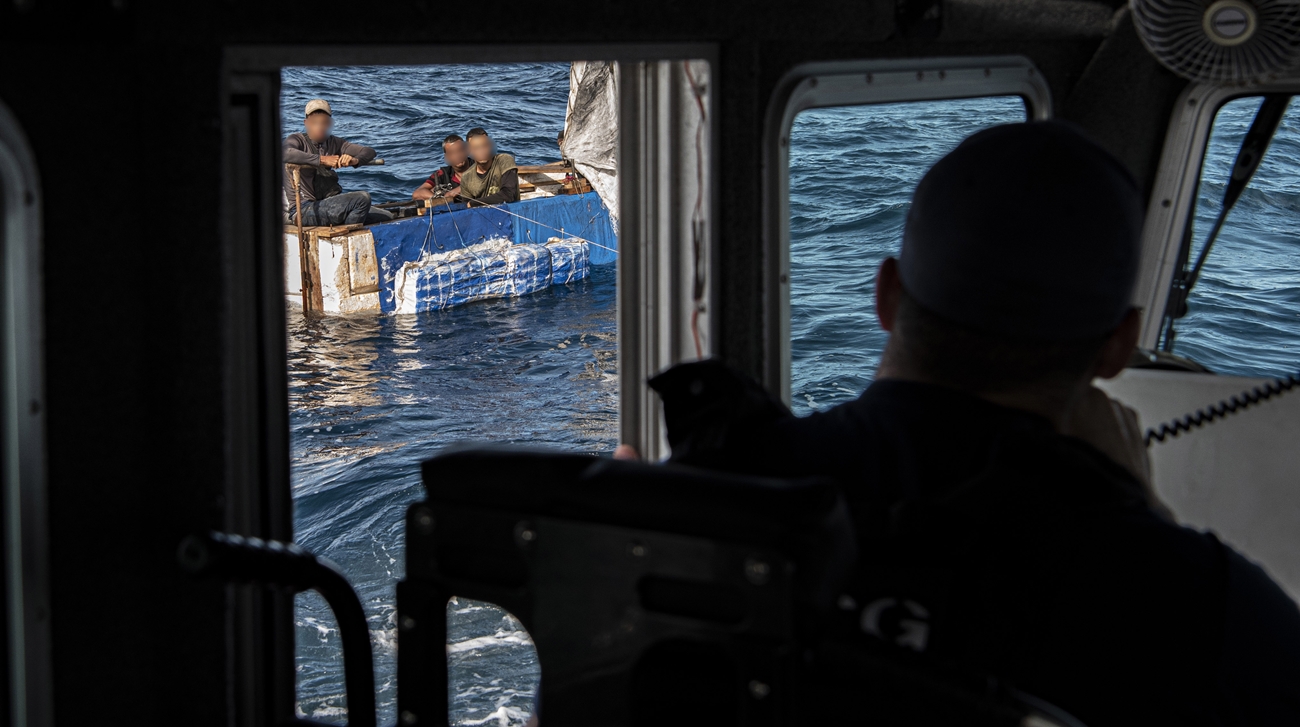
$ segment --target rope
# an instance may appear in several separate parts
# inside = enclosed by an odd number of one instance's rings
[[[445,250],[445,247],[439,244],[436,239],[436,233],[433,233],[434,227],[434,216],[431,209],[428,214],[429,222],[424,241],[421,248],[422,253],[428,253],[427,247],[431,234],[433,234],[434,244],[439,250]]]
[[[462,248],[466,247],[464,239],[457,222],[453,214],[451,214],[453,211],[450,206],[450,202],[445,196],[440,198],[443,200],[448,212],[450,218],[457,233]],[[433,214],[431,209],[429,214],[432,225]]]
[[[1213,422],[1262,402],[1278,396],[1300,385],[1300,372],[1273,381],[1237,395],[1216,404],[1160,425],[1159,429],[1148,429],[1144,438],[1144,444],[1150,446],[1153,442],[1164,442],[1166,438],[1176,437],[1180,434]]]

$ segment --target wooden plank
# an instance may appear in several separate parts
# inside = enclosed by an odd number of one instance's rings
[[[365,226],[363,223],[352,223],[354,224],[329,226],[307,226],[302,229],[308,232],[313,232],[323,237],[329,237],[359,229]],[[285,225],[284,232],[297,235],[298,229],[297,225]]]
[[[564,182],[560,181],[534,182],[520,180],[518,189],[522,192],[527,191],[532,191],[536,189],[545,189],[549,192],[566,186]]]
[[[559,174],[574,172],[574,168],[562,162],[555,162],[544,165],[517,165],[517,173],[521,175],[525,174],[550,173],[561,173]]]
[[[308,228],[317,234],[319,237],[327,239],[343,235],[364,227],[363,223],[352,223],[354,224]]]
[[[305,232],[306,241],[303,261],[303,302],[304,314],[318,315],[323,313],[323,294],[319,264],[319,252],[318,237],[315,232]]]

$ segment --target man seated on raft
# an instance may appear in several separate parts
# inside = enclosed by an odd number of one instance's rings
[[[442,147],[446,164],[434,172],[412,194],[412,200],[422,200],[436,197],[445,198],[449,201],[456,198],[460,191],[461,176],[468,171],[474,162],[469,156],[467,144],[458,134],[450,134],[443,140]]]
[[[299,169],[299,191],[303,226],[322,226],[379,222],[392,219],[392,215],[384,210],[372,209],[370,195],[363,191],[343,193],[335,168],[357,167],[373,160],[377,156],[374,149],[349,142],[332,135],[332,110],[328,102],[322,99],[315,99],[306,104],[305,131],[292,134],[285,139],[283,145],[283,159],[286,164],[305,165]],[[297,222],[292,172],[289,168],[285,176],[288,221]]]
[[[484,129],[475,127],[468,132],[467,137],[469,155],[476,164],[462,175],[458,200],[467,202],[470,206],[491,205],[519,201],[519,187],[517,166],[512,155],[504,153],[495,153],[493,142]]]
[[[858,399],[800,418],[755,382],[713,360],[680,365],[650,381],[660,393],[674,462],[774,477],[825,476],[839,482],[859,535],[859,577],[846,588],[845,630],[859,630],[887,646],[998,678],[1058,706],[1089,725],[1300,725],[1300,609],[1263,570],[1211,534],[1176,524],[1152,492],[1143,435],[1132,412],[1107,397],[1092,381],[1119,375],[1137,345],[1142,313],[1132,306],[1145,204],[1142,191],[1122,163],[1068,123],[1036,122],[994,127],[972,136],[927,172],[914,193],[898,257],[885,259],[875,279],[875,314],[889,337],[873,382]],[[615,457],[636,456],[625,444]]]

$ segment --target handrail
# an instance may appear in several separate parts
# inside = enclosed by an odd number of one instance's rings
[[[177,558],[185,569],[197,575],[217,578],[234,583],[247,583],[290,589],[295,593],[313,589],[324,598],[334,613],[342,642],[349,727],[376,727],[373,656],[368,625],[361,602],[344,575],[332,562],[316,556],[297,545],[216,532],[187,536],[179,546]]]

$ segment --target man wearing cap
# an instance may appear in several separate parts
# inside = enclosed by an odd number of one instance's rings
[[[305,131],[288,135],[283,144],[284,163],[301,165],[299,190],[302,206],[302,223],[307,226],[318,226],[378,222],[393,218],[385,210],[371,209],[370,195],[363,191],[343,193],[335,169],[360,166],[373,160],[377,154],[374,149],[352,143],[332,135],[332,109],[325,99],[312,99],[305,107]],[[287,213],[290,222],[296,222],[295,198],[291,173],[286,173],[285,182]]]
[[[913,196],[899,257],[886,259],[876,275],[876,316],[890,336],[873,384],[856,400],[800,419],[750,380],[713,361],[677,366],[650,381],[662,398],[674,462],[773,476],[826,476],[840,482],[859,537],[858,572],[841,599],[840,633],[999,679],[1074,714],[1083,724],[1300,724],[1300,610],[1262,570],[1209,533],[1178,526],[1161,508],[1150,491],[1144,448],[1132,415],[1092,386],[1093,379],[1118,375],[1136,346],[1141,313],[1130,304],[1138,263],[1144,197],[1121,163],[1073,127],[1056,121],[997,126],[971,137],[926,173]]]

